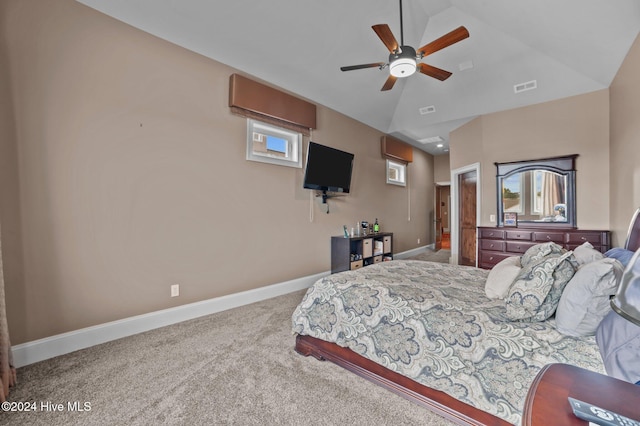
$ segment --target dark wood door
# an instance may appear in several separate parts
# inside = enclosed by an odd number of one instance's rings
[[[477,171],[471,171],[458,176],[459,197],[459,264],[471,266],[476,266],[476,226],[477,222],[476,213],[476,197],[477,175]]]

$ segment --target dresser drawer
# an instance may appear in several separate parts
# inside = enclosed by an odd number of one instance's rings
[[[350,263],[350,269],[353,270],[358,269],[362,267],[363,267],[363,260],[357,260],[359,261],[354,261]]]
[[[521,241],[523,242],[517,241],[507,241],[506,244],[506,250],[507,252],[520,254],[526,252],[526,250],[535,245],[540,243]]]
[[[504,251],[505,249],[505,242],[500,240],[480,240],[480,249],[482,250],[497,251]]]
[[[600,245],[602,242],[602,233],[590,233],[584,232],[586,233],[570,233],[568,236],[568,244],[575,244],[579,245],[585,242],[588,242],[595,246],[596,245]]]
[[[527,231],[522,231],[512,230],[514,231],[509,230],[511,231],[506,231],[506,239],[509,240],[522,240],[531,241],[532,239],[532,233]]]
[[[483,251],[479,253],[479,263],[480,267],[485,268],[491,268],[501,261],[514,255],[510,254],[497,252]]]
[[[533,232],[533,240],[537,242],[554,242],[560,244],[565,243],[565,237],[567,235],[563,232]]]
[[[593,249],[599,251],[603,254],[609,250],[609,247],[607,246],[594,245],[592,244],[593,245]],[[582,244],[575,243],[573,244],[566,244],[565,243],[564,248],[568,250],[574,250],[582,245]]]
[[[491,229],[480,229],[480,233],[479,238],[484,239],[504,239],[505,233],[503,230]]]

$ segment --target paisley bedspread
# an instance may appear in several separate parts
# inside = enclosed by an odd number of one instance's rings
[[[394,260],[328,276],[317,281],[308,291],[292,316],[294,333],[308,335],[346,347],[373,361],[429,387],[442,391],[460,400],[515,424],[519,424],[528,388],[541,367],[550,363],[566,363],[605,373],[594,337],[578,338],[562,335],[555,329],[553,318],[544,322],[510,322],[504,316],[506,308],[503,300],[488,299],[483,291],[488,271],[469,267],[422,261]]]

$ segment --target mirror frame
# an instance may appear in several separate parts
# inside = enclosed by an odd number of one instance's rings
[[[504,227],[504,218],[502,188],[504,179],[514,174],[531,170],[538,170],[540,169],[557,173],[567,177],[567,212],[568,216],[566,222],[523,222],[523,226],[528,227],[547,227],[570,228],[577,228],[576,199],[576,174],[575,161],[579,154],[576,154],[567,156],[533,160],[501,163],[494,163],[497,168],[497,174],[496,178],[497,188],[497,226]]]

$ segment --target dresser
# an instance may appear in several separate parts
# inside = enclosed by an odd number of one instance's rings
[[[573,250],[585,242],[591,243],[595,249],[604,253],[610,249],[610,231],[554,228],[550,227],[516,227],[512,228],[506,227],[478,227],[477,231],[478,239],[478,268],[490,269],[499,262],[508,257],[521,255],[528,249],[534,245],[552,241],[569,250]]]

